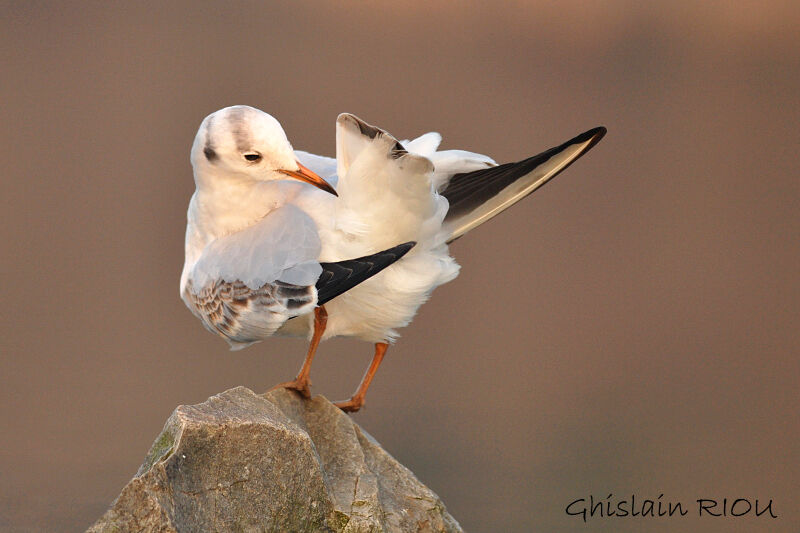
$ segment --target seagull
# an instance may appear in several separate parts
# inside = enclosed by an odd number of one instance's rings
[[[240,104],[213,112],[201,122],[190,153],[196,189],[188,205],[184,266],[179,287],[182,299],[208,330],[222,337],[235,351],[275,335],[304,337],[311,341],[303,365],[294,380],[278,385],[310,397],[310,368],[320,341],[337,336],[355,337],[374,344],[373,358],[352,398],[335,404],[346,412],[356,412],[364,405],[366,392],[387,350],[436,287],[457,277],[459,266],[449,253],[449,244],[538,189],[594,146],[605,134],[606,128],[595,127],[560,145],[517,162],[498,164],[488,156],[461,150],[438,150],[442,137],[434,131],[403,142],[351,114],[340,114],[336,122],[336,159],[294,150],[279,122],[269,114]]]

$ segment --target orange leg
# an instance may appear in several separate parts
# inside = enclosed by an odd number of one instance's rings
[[[310,389],[311,382],[309,378],[311,365],[317,348],[321,338],[325,330],[328,316],[324,306],[318,306],[314,312],[314,333],[304,363],[295,379],[293,381],[282,383],[273,387],[273,390],[279,388],[285,388],[294,390],[306,398],[311,398]]]
[[[382,361],[388,347],[388,343],[376,343],[374,356],[357,390],[349,400],[341,402],[336,402],[335,405],[346,412],[356,412],[364,405],[366,393],[375,374]]]

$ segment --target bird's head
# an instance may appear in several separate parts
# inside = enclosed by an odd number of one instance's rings
[[[258,181],[267,181],[295,179],[308,183],[337,196],[333,187],[321,177],[299,163],[280,123],[271,115],[249,106],[239,105],[221,109],[207,116],[201,124],[192,147],[191,159],[197,181],[207,178],[217,180],[221,176]]]

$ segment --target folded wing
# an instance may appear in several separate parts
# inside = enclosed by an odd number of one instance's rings
[[[318,261],[321,245],[316,223],[302,210],[290,203],[272,211],[256,224],[235,233],[218,238],[206,246],[190,274],[195,287],[202,287],[219,280],[229,282],[238,281],[255,290],[267,283],[279,280],[296,285],[313,285],[322,271]]]
[[[404,256],[417,243],[409,242],[378,253],[350,260],[328,263],[321,263],[323,271],[316,284],[317,292],[317,305],[322,305],[376,274]]]
[[[271,336],[291,318],[310,313],[313,309],[363,282],[398,260],[413,247],[414,243],[406,243],[375,254],[339,262],[319,263],[320,242],[313,221],[295,206],[287,205],[272,212],[257,224],[241,231],[218,239],[207,246],[193,269],[182,296],[193,313],[200,318],[206,328],[226,339],[233,349],[240,349]]]

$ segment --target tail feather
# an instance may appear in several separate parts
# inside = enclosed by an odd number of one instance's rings
[[[317,305],[322,305],[373,276],[403,257],[408,251],[415,246],[416,242],[408,242],[374,254],[354,259],[329,263],[321,263],[323,271],[316,284],[318,293]]]
[[[566,168],[601,140],[607,131],[605,127],[597,127],[581,134],[561,145],[516,163],[510,163],[453,175],[441,193],[449,201],[450,205],[443,227],[447,242],[451,242],[470,230],[495,216],[539,188]]]

